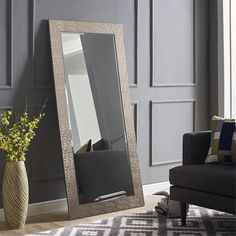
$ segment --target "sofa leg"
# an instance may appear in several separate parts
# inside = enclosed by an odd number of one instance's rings
[[[187,208],[187,204],[185,202],[181,202],[180,204],[181,216],[181,222],[182,226],[185,226],[186,224],[186,220]]]

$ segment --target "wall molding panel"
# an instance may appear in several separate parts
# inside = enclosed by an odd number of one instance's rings
[[[138,45],[139,39],[138,41],[139,35],[138,27],[139,25],[139,1],[141,0],[134,0],[134,11],[135,9],[134,18],[134,29],[135,33],[134,38],[134,49],[135,47],[134,54],[135,61],[134,64],[134,78],[133,83],[130,83],[129,87],[132,88],[137,88],[138,86]]]
[[[6,35],[6,44],[5,46],[6,50],[6,54],[2,53],[2,50],[0,50],[0,58],[0,63],[6,60],[6,64],[5,66],[1,64],[0,64],[0,72],[5,70],[5,75],[2,74],[4,73],[0,73],[0,81],[3,81],[5,78],[5,84],[0,83],[0,90],[5,89],[12,89],[13,87],[13,19],[13,4],[14,0],[5,0],[5,8],[6,18],[5,20],[6,22],[4,31],[7,33],[1,33],[1,37]],[[6,68],[1,68],[3,66]],[[3,47],[2,44],[1,47]]]
[[[191,104],[191,109],[192,109],[190,118],[192,123],[190,130],[186,130],[186,132],[191,132],[195,131],[195,113],[196,115],[195,108],[196,108],[194,99],[185,99],[181,100],[177,99],[175,100],[157,100],[155,101],[151,100],[150,103],[150,165],[151,167],[170,164],[178,163],[182,162],[182,155],[181,157],[178,153],[176,159],[168,159],[168,153],[167,151],[165,155],[165,159],[159,161],[158,152],[156,155],[154,152],[154,145],[158,146],[157,143],[158,143],[157,138],[162,139],[162,137],[166,139],[168,139],[168,135],[166,134],[170,133],[170,138],[175,132],[174,130],[170,129],[171,125],[170,124],[170,128],[168,125],[173,122],[175,125],[173,127],[181,125],[178,123],[174,123],[176,118],[176,117],[172,116],[172,117],[165,117],[165,121],[166,121],[170,118],[171,122],[163,124],[163,122],[160,123],[160,126],[166,126],[165,132],[166,130],[165,136],[161,131],[158,133],[158,137],[154,137],[155,132],[154,131],[154,126],[157,122],[158,121],[154,121],[154,108],[157,106],[163,105],[165,106],[171,104],[172,104],[172,109],[175,104],[179,107],[180,104]],[[168,143],[171,141],[171,137],[167,142],[167,148],[172,148],[172,143]],[[167,112],[168,108],[166,107],[165,111],[162,113]],[[184,116],[180,118],[182,122],[182,119]],[[156,141],[156,144],[154,144],[154,141]],[[174,114],[172,115],[176,115],[178,114]],[[185,124],[184,120],[183,123]],[[160,112],[159,115],[160,117]]]
[[[132,107],[133,107],[134,121],[135,130],[136,140],[138,140],[138,101],[131,101]]]
[[[193,77],[193,82],[187,83],[164,83],[158,82],[158,76],[155,69],[154,68],[158,65],[158,61],[154,48],[158,42],[158,35],[155,35],[154,30],[158,26],[155,20],[154,20],[157,14],[158,13],[154,10],[156,9],[156,4],[158,4],[158,1],[162,1],[160,0],[150,0],[150,76],[150,86],[153,87],[192,87],[196,86],[196,70],[195,72],[196,64],[196,39],[197,41],[196,34],[196,5],[196,0],[191,0],[193,3],[193,24],[192,31],[193,37],[193,60],[192,58],[193,66],[193,72],[192,79]]]

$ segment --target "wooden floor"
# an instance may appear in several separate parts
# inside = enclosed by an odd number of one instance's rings
[[[97,216],[89,217],[82,219],[70,221],[68,220],[68,216],[67,212],[60,212],[43,215],[28,217],[27,220],[26,224],[24,229],[18,230],[7,230],[5,226],[4,222],[0,222],[0,236],[13,236],[29,234],[56,228],[75,225],[78,224],[96,220],[99,219],[104,219],[110,217],[127,214],[128,213],[135,212],[139,212],[146,211],[154,209],[155,206],[158,201],[160,201],[160,197],[156,196],[146,196],[145,199],[145,205],[144,207],[112,213]]]

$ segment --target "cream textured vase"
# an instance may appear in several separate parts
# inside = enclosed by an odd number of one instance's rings
[[[3,178],[2,193],[3,208],[4,210],[6,225],[9,229],[23,228],[25,224],[27,214],[28,206],[28,180],[24,161],[12,162],[7,161],[6,164]]]

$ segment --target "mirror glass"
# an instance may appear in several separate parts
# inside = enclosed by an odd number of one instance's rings
[[[80,33],[61,32],[61,37],[65,76],[65,86],[67,101],[67,108],[69,112],[69,124],[71,132],[77,185],[78,197],[80,204],[102,201],[108,201],[113,199],[126,197],[134,194],[132,182],[132,178],[128,154],[127,142],[123,116],[123,111],[117,65],[117,58],[114,37],[112,34]]]

